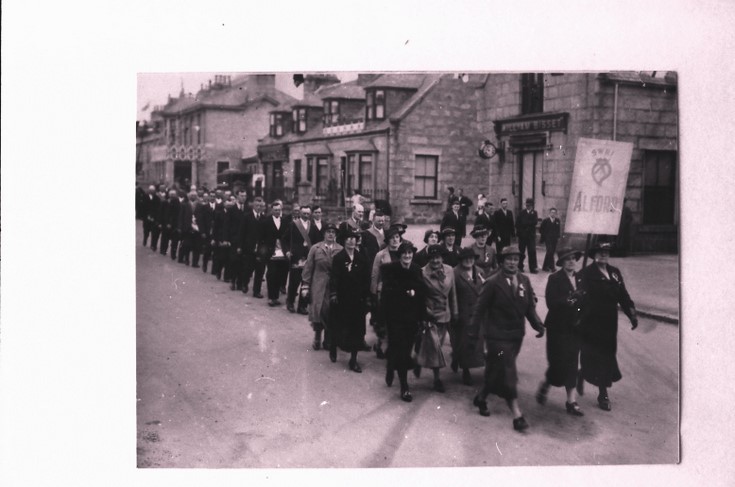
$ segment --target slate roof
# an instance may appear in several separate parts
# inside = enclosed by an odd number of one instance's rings
[[[661,87],[673,87],[677,86],[677,76],[675,72],[658,72],[658,76],[653,76],[651,72],[617,71],[600,74],[602,79],[614,82],[619,82],[628,84],[660,86]],[[663,77],[659,76],[664,73]]]
[[[384,74],[367,84],[364,88],[392,88],[415,89],[419,89],[423,84],[428,75],[425,73],[387,73],[389,74]]]
[[[322,99],[332,98],[365,100],[365,92],[363,87],[357,84],[357,79],[349,82],[325,86],[316,91],[316,95]]]

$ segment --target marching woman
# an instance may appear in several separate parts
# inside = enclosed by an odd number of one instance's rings
[[[458,367],[462,368],[462,380],[465,385],[472,385],[470,369],[484,366],[484,344],[480,339],[473,349],[467,350],[464,345],[468,339],[467,335],[473,310],[485,281],[482,271],[476,264],[478,258],[476,253],[470,248],[463,248],[460,252],[460,264],[454,269],[458,314],[458,318],[449,331],[452,348],[452,363],[457,359]]]
[[[612,410],[607,390],[615,382],[619,381],[622,377],[616,358],[618,318],[618,303],[631,322],[633,331],[637,328],[638,322],[635,307],[626,289],[620,270],[608,264],[611,246],[609,243],[601,243],[590,249],[589,254],[595,261],[580,272],[578,284],[584,295],[579,327],[582,339],[580,361],[582,379],[598,387],[599,393],[597,398],[599,407],[606,411]],[[578,389],[581,394],[583,383],[580,379]]]
[[[324,225],[324,240],[315,244],[310,248],[302,274],[301,298],[310,303],[309,317],[314,333],[313,346],[314,350],[319,350],[321,345],[327,350],[331,338],[329,327],[329,303],[330,299],[329,284],[332,262],[335,255],[342,250],[342,246],[336,243],[336,235],[337,229],[336,225],[330,223]],[[322,330],[325,331],[324,342],[320,343],[322,339]]]
[[[388,386],[392,385],[394,378],[394,368],[398,375],[400,383],[400,398],[406,402],[411,402],[412,396],[409,390],[407,378],[408,370],[414,365],[411,354],[420,322],[426,318],[426,292],[421,269],[412,262],[416,249],[410,241],[404,241],[398,247],[399,261],[381,265],[382,286],[381,306],[387,323],[388,347],[387,351],[388,363],[385,380]]]
[[[335,363],[337,346],[351,354],[349,365],[350,370],[359,373],[363,371],[357,362],[357,354],[363,347],[366,331],[366,325],[365,320],[370,293],[370,271],[365,255],[356,250],[359,233],[350,227],[346,227],[341,238],[345,244],[343,250],[336,254],[332,262],[332,269],[330,279],[330,302],[334,325],[330,351],[330,359]]]
[[[422,268],[427,264],[428,264],[429,258],[427,254],[428,248],[432,245],[438,244],[440,240],[440,232],[429,228],[425,233],[423,241],[427,244],[423,249],[416,253],[414,257],[414,263]]]
[[[580,340],[575,325],[577,319],[581,296],[578,290],[578,276],[575,270],[575,264],[583,253],[567,247],[559,250],[557,265],[562,268],[549,276],[546,288],[545,295],[548,312],[544,323],[547,333],[546,347],[548,364],[544,380],[537,391],[536,399],[539,404],[545,404],[550,386],[566,388],[566,412],[575,416],[584,416],[577,403],[576,390],[580,348]]]
[[[495,249],[491,246],[487,244],[489,234],[489,230],[483,225],[476,225],[473,229],[470,234],[476,241],[469,247],[477,255],[477,259],[474,264],[481,269],[483,279],[486,280],[494,272],[498,269],[497,257]]]
[[[483,388],[473,401],[482,416],[489,416],[490,412],[486,401],[487,396],[492,393],[504,398],[513,415],[513,428],[519,432],[528,428],[528,424],[523,416],[519,406],[517,389],[518,377],[516,362],[525,333],[525,324],[526,318],[538,333],[535,337],[539,338],[544,335],[543,323],[535,311],[535,297],[529,278],[517,271],[521,255],[517,246],[511,245],[503,248],[500,255],[501,271],[496,273],[484,284],[473,313],[468,334],[467,348],[471,350],[476,346],[479,335],[484,336],[486,350],[485,379]]]
[[[455,267],[459,262],[459,246],[455,244],[457,235],[455,229],[451,227],[443,227],[441,231],[441,244],[444,248],[443,259],[443,263],[448,265],[451,267]]]

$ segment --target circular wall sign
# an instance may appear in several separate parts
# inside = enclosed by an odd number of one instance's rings
[[[485,159],[489,159],[495,156],[497,152],[497,149],[490,141],[486,140],[483,144],[479,150],[479,156]]]

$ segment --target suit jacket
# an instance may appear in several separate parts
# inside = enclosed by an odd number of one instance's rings
[[[164,225],[170,225],[171,230],[177,230],[179,222],[179,214],[181,205],[178,197],[168,198],[168,204],[166,207],[166,212]]]
[[[368,231],[361,232],[361,252],[366,258],[371,267],[375,257],[381,248],[376,237],[373,232]]]
[[[518,286],[514,294],[511,285],[507,282],[505,274],[501,271],[490,277],[484,285],[473,313],[468,332],[469,336],[475,338],[481,334],[491,340],[521,340],[525,334],[525,320],[528,319],[534,329],[538,330],[543,329],[543,325],[535,309],[535,296],[529,279],[525,274],[517,273]]]
[[[227,210],[225,215],[224,230],[225,240],[229,241],[233,248],[237,248],[241,233],[244,218],[247,207],[245,204],[242,210],[235,205]]]
[[[215,204],[212,216],[212,239],[218,243],[225,240],[225,230],[224,232],[226,213],[224,203]]]
[[[146,220],[151,221],[157,221],[159,208],[161,201],[157,194],[149,195],[148,193],[144,198],[141,203],[141,217]]]
[[[199,229],[199,233],[209,237],[212,233],[212,225],[214,213],[214,209],[207,203],[200,202],[196,207],[194,211],[194,215]]]
[[[572,331],[575,322],[577,318],[577,307],[571,305],[568,299],[575,290],[563,269],[549,275],[546,287],[545,296],[548,312],[544,322],[547,329],[552,330],[557,330],[568,333]],[[579,274],[575,274],[574,278],[577,288],[579,285]]]
[[[443,279],[438,279],[437,276],[428,264],[422,270],[422,275],[426,285],[427,295],[426,304],[430,314],[437,323],[447,323],[457,318],[458,314],[454,276],[454,269],[448,265],[442,264]]]
[[[289,234],[289,228],[284,222],[281,216],[281,221],[280,228],[277,228],[272,215],[268,215],[263,219],[261,228],[262,232],[261,239],[259,243],[258,253],[263,259],[271,259],[276,249],[276,241],[280,241],[281,249],[283,250],[284,256],[286,251],[283,243],[287,238]]]
[[[524,208],[517,217],[516,222],[516,232],[519,237],[528,238],[535,238],[536,230],[536,225],[538,221],[538,215],[536,210],[528,210]]]
[[[244,215],[240,231],[239,245],[243,253],[249,255],[255,255],[258,249],[259,242],[262,240],[262,227],[266,217],[262,215],[258,218],[256,218],[254,210],[248,209]]]
[[[469,326],[474,308],[482,289],[483,284],[485,280],[482,276],[482,270],[475,265],[472,270],[472,277],[468,278],[464,270],[458,266],[453,269],[454,274],[458,311],[458,326],[462,327]]]
[[[444,216],[441,222],[440,228],[451,227],[455,229],[456,234],[457,238],[462,238],[466,236],[466,218],[461,212],[459,215],[455,215],[451,210],[444,214]]]
[[[310,226],[309,233],[310,239],[313,245],[324,240],[324,228],[325,224],[323,220],[321,222],[322,229],[317,228],[315,221],[312,219]]]
[[[192,226],[192,222],[194,214],[194,210],[193,205],[195,204],[188,200],[184,200],[181,204],[179,215],[179,220],[178,227],[180,231],[184,234],[191,233],[193,229]]]
[[[542,222],[540,226],[540,243],[548,242],[551,243],[557,243],[560,237],[560,221],[557,217],[552,223],[551,219],[547,216]]]
[[[308,231],[304,228],[302,219],[297,219],[290,224],[286,238],[282,242],[284,248],[284,252],[291,252],[291,256],[290,261],[292,265],[296,264],[300,261],[305,262],[310,248],[313,244],[310,237],[313,224],[310,220]]]
[[[505,243],[506,245],[510,243],[511,237],[515,237],[516,233],[513,214],[511,210],[507,210],[506,214],[503,213],[502,209],[499,209],[494,212],[493,218],[495,233],[499,240]]]

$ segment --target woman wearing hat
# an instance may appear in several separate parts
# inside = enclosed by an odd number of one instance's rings
[[[495,249],[487,244],[489,231],[484,225],[476,225],[471,232],[471,235],[476,241],[469,247],[477,257],[475,265],[481,269],[482,273],[482,277],[486,280],[492,273],[498,269],[497,259]]]
[[[359,373],[363,371],[357,362],[357,354],[363,347],[366,331],[365,318],[369,296],[370,274],[366,257],[357,250],[357,241],[360,234],[352,228],[345,228],[341,237],[344,243],[344,248],[336,254],[332,262],[332,269],[330,275],[330,302],[334,325],[330,351],[330,358],[334,363],[336,356],[337,346],[351,354],[349,365],[350,370]]]
[[[372,265],[370,287],[371,296],[374,302],[378,303],[378,315],[375,319],[375,324],[374,328],[378,341],[375,346],[376,355],[382,359],[385,355],[382,346],[382,342],[385,337],[385,321],[379,303],[381,298],[382,278],[380,270],[382,265],[392,262],[398,261],[398,248],[402,240],[402,236],[408,226],[396,223],[390,226],[387,230],[384,230],[384,240],[386,247],[379,251],[371,264]]]
[[[430,246],[439,243],[440,239],[440,232],[436,230],[430,229],[425,232],[423,241],[427,244],[423,249],[416,253],[413,262],[418,266],[422,268],[427,264],[428,264],[429,258],[427,253]]]
[[[400,384],[400,396],[403,401],[410,402],[412,398],[408,385],[407,378],[408,369],[414,365],[411,354],[417,332],[421,321],[426,319],[426,291],[421,269],[411,262],[417,250],[410,242],[404,241],[397,248],[399,260],[381,265],[382,283],[381,305],[387,324],[388,346],[387,353],[388,360],[385,381],[388,386],[392,385],[394,378],[394,370],[398,373]]]
[[[452,227],[443,227],[441,231],[441,244],[444,248],[443,262],[451,267],[455,267],[459,262],[459,246],[455,245],[456,239],[456,230]]]
[[[416,365],[432,368],[434,380],[433,387],[437,392],[445,392],[445,388],[440,378],[440,369],[446,365],[441,348],[443,346],[450,323],[454,323],[457,318],[457,302],[453,268],[443,263],[444,250],[440,244],[430,245],[428,250],[429,262],[422,270],[423,279],[426,286],[426,307],[431,318],[423,331],[424,341],[432,337],[435,341],[430,348],[426,348],[427,343],[422,340]]]
[[[493,393],[505,399],[513,414],[513,428],[517,431],[522,431],[529,427],[519,407],[517,390],[518,376],[516,362],[525,333],[525,324],[526,318],[538,333],[536,337],[541,338],[544,333],[543,323],[535,311],[535,297],[529,278],[517,271],[521,255],[517,246],[511,245],[503,248],[500,258],[501,262],[501,271],[496,273],[484,284],[473,313],[468,334],[467,349],[474,349],[480,335],[484,336],[485,341],[486,355],[484,385],[480,392],[472,401],[483,417],[491,415],[486,400],[488,394]]]
[[[321,345],[326,349],[331,339],[328,320],[329,316],[329,280],[333,257],[342,250],[342,246],[336,243],[337,226],[332,223],[326,223],[324,227],[324,240],[313,245],[309,251],[302,275],[302,281],[301,296],[305,301],[310,302],[309,317],[314,333],[313,348],[318,351]],[[323,329],[325,332],[324,342],[320,344]]]
[[[617,343],[618,313],[617,305],[620,304],[623,311],[630,320],[633,330],[638,326],[638,322],[634,303],[627,292],[620,269],[608,264],[611,246],[609,243],[601,243],[590,249],[589,253],[594,262],[579,272],[579,287],[585,294],[581,312],[579,328],[582,339],[580,359],[581,371],[581,378],[599,388],[598,404],[601,409],[611,411],[611,405],[607,390],[615,382],[619,381],[622,377],[616,358]],[[580,379],[578,386],[581,392],[583,383]]]
[[[583,253],[567,247],[558,250],[558,260],[556,264],[561,269],[549,276],[546,288],[545,295],[548,312],[544,324],[547,331],[546,349],[548,364],[545,376],[536,395],[536,399],[539,404],[545,404],[550,386],[566,388],[566,412],[575,416],[584,416],[577,402],[575,387],[577,380],[580,346],[580,340],[575,325],[578,316],[581,294],[578,290],[578,277],[574,266]]]
[[[471,385],[472,381],[469,369],[484,366],[484,343],[478,340],[476,346],[470,350],[466,349],[465,344],[468,339],[467,335],[473,310],[479,296],[482,286],[485,281],[482,270],[476,265],[477,255],[471,248],[465,248],[460,251],[460,263],[454,269],[458,314],[458,318],[449,331],[452,348],[452,364],[463,369],[462,380],[464,384]]]

